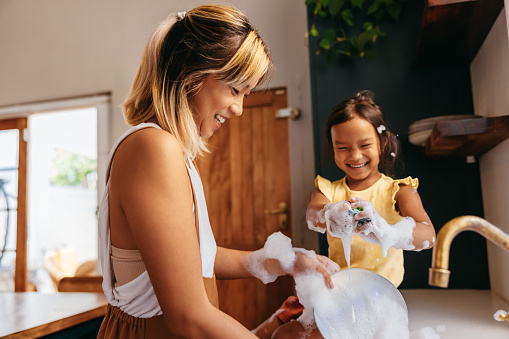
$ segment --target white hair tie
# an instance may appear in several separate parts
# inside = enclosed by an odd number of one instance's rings
[[[186,14],[186,11],[182,11],[184,12],[179,12],[177,13],[177,17],[179,21],[184,19]]]

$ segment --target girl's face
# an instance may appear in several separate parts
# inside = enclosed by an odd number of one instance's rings
[[[334,151],[335,161],[338,167],[345,172],[348,186],[354,190],[362,190],[368,188],[376,182],[380,177],[380,173],[378,167],[380,160],[380,141],[376,129],[367,121],[356,116],[354,118],[344,123],[333,125],[331,128],[331,134]]]
[[[201,137],[208,138],[212,136],[214,132],[220,128],[223,123],[234,115],[241,116],[243,109],[243,101],[258,82],[254,82],[246,87],[242,88],[233,87],[217,80],[210,74],[204,82],[194,99],[194,106],[196,110],[196,123]]]

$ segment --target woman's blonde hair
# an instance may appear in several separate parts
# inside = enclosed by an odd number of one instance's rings
[[[135,125],[144,122],[153,122],[176,137],[180,142],[185,154],[193,159],[207,151],[206,144],[200,137],[193,113],[193,99],[208,75],[212,75],[218,80],[233,86],[246,86],[254,81],[258,81],[258,85],[268,82],[273,72],[274,67],[264,42],[243,13],[231,7],[219,5],[205,5],[193,9],[186,13],[173,14],[161,23],[152,35],[146,46],[128,97],[123,104],[125,118],[128,124]]]

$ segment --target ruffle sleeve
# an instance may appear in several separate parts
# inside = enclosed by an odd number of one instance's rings
[[[413,178],[409,176],[409,177],[402,179],[397,179],[393,181],[392,194],[392,202],[393,210],[396,211],[396,201],[395,197],[400,188],[400,185],[408,185],[416,189],[418,188],[419,183],[417,178]]]
[[[328,180],[318,175],[315,180],[315,187],[320,190],[322,194],[323,194],[331,201],[333,201],[332,197],[333,195],[332,185],[331,181]]]

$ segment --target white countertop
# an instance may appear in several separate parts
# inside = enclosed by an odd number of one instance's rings
[[[406,302],[409,314],[409,325],[410,331],[418,330],[425,327],[442,328],[444,331],[437,331],[441,339],[509,339],[509,322],[505,321],[501,322],[497,321],[493,318],[494,313],[499,310],[509,311],[509,303],[488,290],[446,289],[401,289],[400,291]]]

